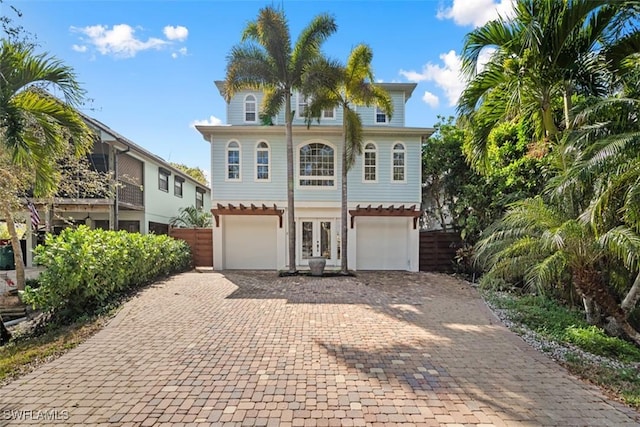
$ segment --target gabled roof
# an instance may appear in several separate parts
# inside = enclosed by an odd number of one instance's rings
[[[86,121],[89,126],[106,133],[112,136],[119,143],[158,163],[163,167],[171,171],[176,175],[184,177],[199,186],[211,190],[207,185],[196,180],[184,172],[174,167],[159,156],[151,152],[115,131],[100,121],[81,112],[77,111],[78,114]]]

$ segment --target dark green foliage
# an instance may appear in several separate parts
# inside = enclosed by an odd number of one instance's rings
[[[83,225],[76,229],[67,228],[58,236],[48,235],[44,246],[37,247],[35,261],[46,268],[39,277],[40,286],[36,289],[32,287],[27,288],[24,295],[24,301],[39,308],[72,317],[92,312],[102,307],[112,299],[136,287],[150,282],[160,277],[188,269],[191,264],[191,255],[189,246],[183,241],[174,239],[164,235],[141,235],[137,233],[106,231],[98,229],[92,230]]]

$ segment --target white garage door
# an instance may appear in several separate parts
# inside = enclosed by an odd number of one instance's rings
[[[408,223],[406,218],[382,218],[358,217],[356,221],[357,233],[357,270],[405,270],[409,269],[408,244]]]
[[[225,223],[224,238],[224,269],[277,269],[277,246],[276,237],[278,218],[273,216],[226,216],[224,219]]]

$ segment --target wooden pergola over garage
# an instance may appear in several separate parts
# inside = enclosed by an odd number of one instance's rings
[[[269,207],[263,204],[259,206],[252,204],[248,206],[241,204],[237,207],[232,204],[228,204],[227,206],[221,204],[217,204],[217,208],[211,209],[211,212],[215,220],[216,228],[220,227],[219,220],[221,215],[273,215],[279,217],[279,227],[283,228],[283,221],[282,217],[285,209],[278,209],[274,203],[273,207]]]
[[[366,207],[361,207],[358,204],[355,209],[348,211],[351,216],[351,228],[354,229],[354,221],[356,216],[375,217],[409,217],[413,218],[413,228],[416,229],[418,220],[422,213],[420,210],[416,210],[416,204],[409,207],[402,205],[396,207],[393,205],[386,207],[380,205],[377,207],[373,207],[369,205]]]

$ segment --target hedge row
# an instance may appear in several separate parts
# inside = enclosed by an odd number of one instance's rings
[[[70,315],[75,315],[92,312],[114,298],[130,289],[150,282],[160,277],[188,269],[191,265],[191,252],[186,242],[163,235],[144,235],[119,231],[92,230],[85,226],[81,226],[76,229],[66,228],[58,236],[48,235],[44,245],[35,249],[35,262],[46,269],[40,274],[38,288],[27,287],[24,294],[24,301],[44,310],[60,311]]]

